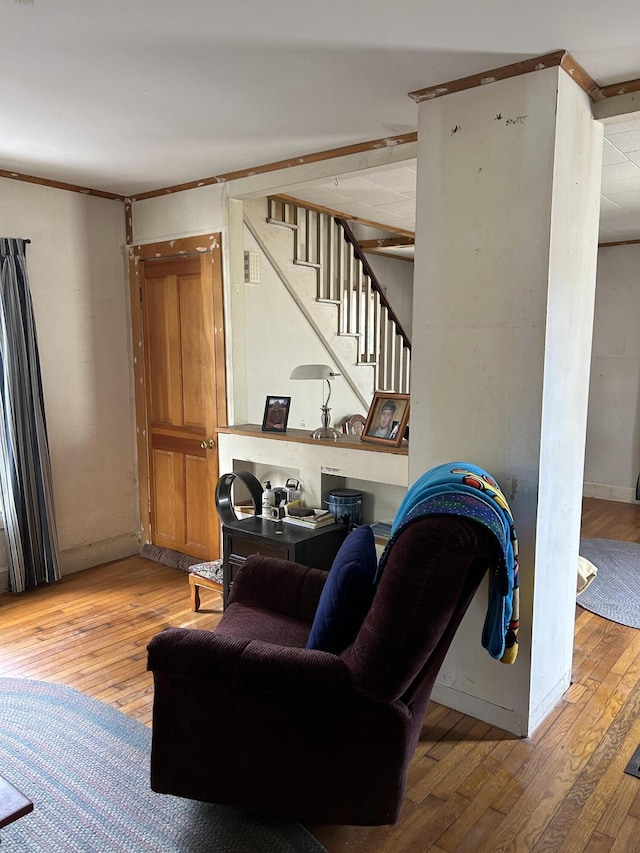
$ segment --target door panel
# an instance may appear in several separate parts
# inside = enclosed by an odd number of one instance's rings
[[[181,280],[180,305],[182,358],[183,418],[184,425],[199,426],[206,424],[208,398],[210,393],[207,373],[212,368],[206,354],[212,350],[212,327],[206,328],[204,322],[211,323],[206,306],[203,302],[203,291],[200,278],[191,277]]]
[[[207,458],[187,456],[185,460],[186,478],[185,498],[186,502],[185,527],[185,537],[187,545],[192,548],[206,548],[208,534],[209,520],[207,513],[213,508],[207,494],[208,477],[205,468],[207,464]]]
[[[184,479],[181,461],[179,452],[161,449],[156,447],[152,453],[152,467],[155,485],[154,492],[155,497],[153,519],[153,529],[158,540],[153,544],[162,544],[173,549],[178,549],[181,544],[184,510],[179,499],[184,490]]]
[[[158,275],[144,280],[143,287],[143,302],[145,310],[145,335],[147,343],[147,394],[150,405],[149,416],[152,424],[172,424],[181,422],[181,406],[179,337],[178,283],[175,276],[165,280]],[[144,269],[146,274],[148,267],[146,263]]]
[[[145,367],[151,525],[151,539],[154,544],[207,560],[220,557],[219,525],[214,504],[215,487],[218,479],[216,440],[221,393],[217,385],[222,368],[219,342],[215,341],[214,323],[222,329],[222,317],[215,317],[214,304],[222,305],[219,243],[210,252],[171,258],[147,259],[142,262],[141,295],[145,348]]]

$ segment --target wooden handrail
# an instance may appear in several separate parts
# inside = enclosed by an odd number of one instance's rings
[[[411,342],[409,338],[388,300],[355,236],[346,221],[337,217],[335,218],[343,230],[346,240],[352,245],[355,255],[360,262],[366,274],[370,279],[373,289],[378,293],[381,302],[386,309],[390,318],[395,324],[398,333],[401,337],[405,346],[411,351]]]

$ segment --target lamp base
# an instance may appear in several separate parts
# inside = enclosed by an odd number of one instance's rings
[[[326,427],[322,426],[324,427],[320,427],[310,434],[313,439],[332,440],[336,441],[341,437],[341,433],[335,429],[331,427]]]
[[[342,433],[330,426],[331,420],[330,409],[326,404],[321,408],[322,414],[321,421],[323,425],[310,434],[313,439],[326,440],[332,440],[337,441]]]

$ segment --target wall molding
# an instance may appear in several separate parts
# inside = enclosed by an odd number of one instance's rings
[[[608,242],[603,242],[598,244],[598,248],[615,247],[627,245],[634,245],[640,243],[640,239],[631,239],[629,240],[624,240]]]
[[[636,493],[634,488],[606,484],[583,482],[583,496],[624,503],[636,503]]]
[[[422,89],[409,93],[409,97],[419,103],[474,88],[486,85],[525,74],[554,67],[561,67],[591,97],[605,97],[602,90],[566,50],[561,50],[493,69],[480,73]]]
[[[285,169],[324,161],[380,149],[386,149],[417,142],[417,132],[412,132],[407,134],[392,136],[314,153],[230,172],[178,185],[168,187],[133,196],[130,201],[138,201],[215,184],[233,181],[266,173],[280,171]]]
[[[49,179],[20,173],[12,171],[0,169],[0,178],[5,178],[13,180],[32,183],[52,188],[65,190],[82,194],[89,195],[112,200],[116,200],[124,203],[127,198],[123,195],[113,193]]]

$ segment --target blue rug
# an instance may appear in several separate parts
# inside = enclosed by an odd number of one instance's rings
[[[321,853],[325,850],[302,825],[294,821],[258,815],[230,807],[207,804],[154,793],[149,786],[150,729],[109,706],[66,687],[40,681],[0,677],[0,773],[34,802],[34,811],[1,830],[1,853],[202,853]]]
[[[598,568],[597,575],[584,591],[578,594],[576,600],[578,605],[605,618],[629,627],[640,628],[640,544],[607,539],[581,539],[579,553]]]

